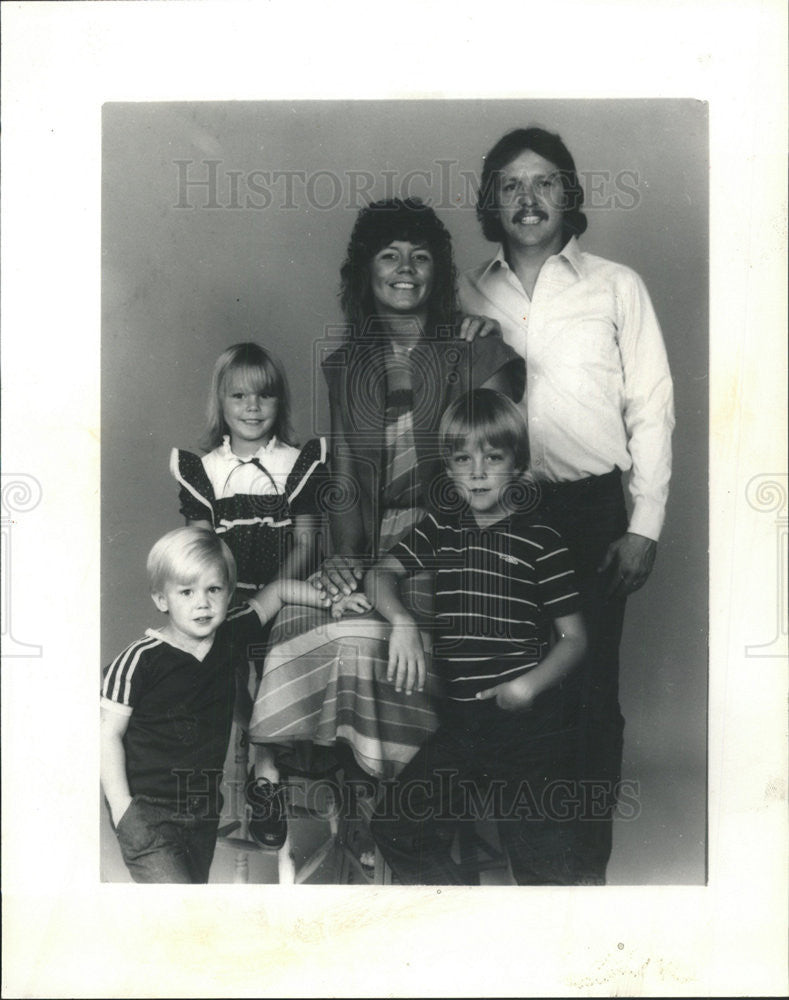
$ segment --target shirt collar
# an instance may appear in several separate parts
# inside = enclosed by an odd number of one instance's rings
[[[499,245],[498,251],[489,263],[483,272],[482,279],[484,279],[491,274],[496,272],[501,269],[510,269],[505,257],[503,245]]]
[[[458,512],[458,518],[461,527],[468,530],[479,531],[487,531],[491,530],[496,531],[508,529],[510,525],[515,512],[510,512],[491,524],[483,527],[479,525],[469,505],[464,501]]]
[[[563,258],[573,269],[578,277],[583,277],[584,272],[583,263],[583,256],[576,236],[572,236],[568,241],[558,256]]]
[[[583,259],[576,235],[572,236],[559,253],[555,257],[565,260],[579,278],[583,276]],[[482,276],[483,279],[489,275],[503,269],[510,270],[509,264],[507,263],[503,245],[500,245],[498,251],[485,269]]]
[[[212,648],[216,633],[215,632],[201,641],[194,649],[189,649],[163,634],[161,629],[147,628],[144,633],[148,637],[157,639],[177,650],[201,662],[204,660]]]
[[[272,436],[267,444],[260,447],[253,455],[246,458],[242,458],[236,455],[232,450],[229,435],[224,435],[220,451],[222,458],[229,462],[239,462],[244,463],[249,462],[255,458],[259,459],[275,450],[279,445],[275,435]]]

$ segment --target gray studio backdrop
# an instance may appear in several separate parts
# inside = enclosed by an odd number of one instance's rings
[[[508,129],[537,123],[560,133],[573,154],[585,187],[589,225],[581,247],[631,266],[644,277],[662,324],[675,382],[677,423],[671,496],[656,568],[647,586],[630,600],[622,653],[622,701],[626,721],[625,776],[639,783],[638,815],[617,824],[611,881],[638,883],[699,883],[705,879],[707,650],[708,220],[707,105],[691,100],[262,102],[107,104],[103,113],[102,301],[102,663],[158,620],[147,592],[144,559],[155,538],[182,522],[167,460],[172,445],[195,449],[202,430],[209,374],[217,354],[236,340],[256,339],[283,358],[290,379],[296,427],[302,439],[329,431],[324,387],[315,372],[316,349],[341,319],[337,297],[339,269],[358,208],[373,198],[409,194],[430,199],[453,236],[458,268],[470,267],[495,251],[482,237],[472,206],[483,153]]]

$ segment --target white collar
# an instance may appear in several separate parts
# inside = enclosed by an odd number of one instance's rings
[[[232,449],[229,435],[224,435],[222,444],[219,449],[221,456],[226,460],[230,462],[237,462],[246,463],[255,458],[260,459],[269,454],[280,447],[278,440],[274,434],[267,443],[263,445],[252,455],[245,458],[236,455]]]
[[[161,629],[149,628],[145,630],[145,635],[149,637],[158,639],[166,644],[187,654],[202,662],[213,647],[216,631],[208,636],[191,649],[175,641],[171,638],[163,634]]]
[[[579,277],[583,276],[582,271],[583,263],[582,254],[576,236],[572,236],[558,253],[552,256],[564,259],[576,273]],[[483,277],[502,269],[511,270],[506,258],[503,244],[499,246],[498,251],[483,272]]]

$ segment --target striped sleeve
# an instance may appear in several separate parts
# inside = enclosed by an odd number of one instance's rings
[[[102,703],[110,702],[128,709],[133,709],[144,681],[145,662],[148,652],[161,644],[162,639],[153,637],[146,637],[132,644],[116,657],[105,670],[101,689]]]
[[[568,548],[555,529],[545,527],[543,531],[543,551],[535,560],[535,570],[539,591],[540,601],[546,614],[554,619],[577,612],[580,607],[580,599],[574,567]]]
[[[407,571],[414,572],[425,569],[434,569],[436,565],[436,555],[438,548],[438,535],[439,527],[432,513],[428,514],[412,527],[408,534],[390,550]]]
[[[253,599],[247,603],[243,603],[230,609],[222,627],[228,636],[234,660],[243,666],[250,660],[263,659],[267,651],[268,639],[273,621],[262,623],[260,619],[260,613]]]

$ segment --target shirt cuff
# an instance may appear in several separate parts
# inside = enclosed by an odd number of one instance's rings
[[[100,700],[100,707],[107,710],[123,716],[131,716],[133,709],[132,707],[112,700],[102,696]]]
[[[665,508],[662,504],[645,499],[641,499],[635,504],[628,528],[628,532],[643,536],[658,542],[665,518]]]

